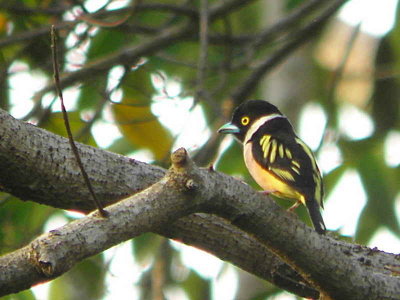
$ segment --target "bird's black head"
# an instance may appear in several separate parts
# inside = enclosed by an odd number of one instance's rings
[[[234,112],[232,117],[231,122],[224,125],[218,130],[219,133],[232,134],[242,142],[243,142],[247,132],[256,121],[263,117],[277,115],[283,116],[277,107],[270,103],[266,101],[262,100],[250,100],[243,103],[236,108]]]

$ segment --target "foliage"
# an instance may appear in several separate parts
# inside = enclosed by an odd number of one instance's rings
[[[111,9],[111,4],[118,5],[118,1],[107,1],[103,6],[92,9],[87,8],[90,1],[62,1],[16,0],[0,2],[0,108],[11,111],[23,101],[32,106],[22,118],[57,134],[65,135],[64,125],[53,93],[49,25],[54,23],[60,36],[59,55],[62,59],[62,87],[77,89],[76,103],[69,111],[72,129],[78,141],[96,146],[92,128],[98,121],[116,125],[122,134],[107,148],[125,155],[145,149],[156,163],[167,166],[166,159],[178,136],[157,117],[152,106],[155,101],[169,102],[171,106],[181,105],[186,97],[194,97],[193,107],[201,107],[212,134],[204,145],[197,145],[193,152],[199,163],[205,165],[213,162],[222,141],[215,131],[229,116],[234,106],[248,98],[263,98],[270,93],[263,86],[269,85],[277,99],[270,99],[297,122],[297,117],[309,103],[318,104],[323,110],[327,123],[319,152],[323,152],[324,145],[330,143],[340,152],[342,164],[324,174],[327,198],[347,170],[354,170],[359,174],[367,197],[354,237],[357,242],[368,243],[379,229],[386,228],[399,237],[400,231],[398,218],[395,214],[396,202],[399,193],[400,165],[388,165],[385,152],[388,135],[399,132],[400,122],[399,86],[395,71],[400,59],[398,36],[399,24],[384,38],[374,41],[380,46],[371,65],[375,71],[365,70],[355,75],[361,77],[370,72],[367,81],[372,87],[372,95],[354,105],[372,120],[375,130],[369,136],[358,139],[348,137],[340,126],[341,108],[353,99],[343,97],[339,90],[346,84],[351,85],[351,69],[342,69],[338,63],[333,69],[310,58],[324,40],[315,40],[312,44],[296,54],[297,59],[307,63],[307,68],[297,67],[289,60],[283,65],[293,68],[278,85],[270,72],[294,50],[315,36],[329,16],[330,7],[317,1],[286,0],[280,9],[278,22],[267,10],[277,3],[257,1],[202,1],[177,1],[160,0],[151,4],[144,1],[128,2],[119,8]],[[161,278],[162,287],[180,287],[190,299],[206,299],[210,297],[212,282],[180,264],[181,270],[186,276],[178,276],[176,266],[180,259],[179,254],[169,243],[155,235],[149,234],[135,239],[133,254],[139,264],[150,265],[143,273],[138,284],[144,298],[154,292],[155,278]],[[0,252],[4,253],[21,246],[42,231],[51,217],[65,213],[52,208],[21,202],[6,193],[0,193]],[[108,291],[104,284],[108,264],[101,256],[78,265],[72,272],[57,280],[51,286],[50,299],[58,299],[60,293],[67,294],[79,284],[86,299],[101,299]],[[237,144],[230,144],[220,156],[217,166],[219,170],[242,178],[256,186],[249,177],[242,160],[241,150]],[[39,88],[30,99],[16,98],[13,90],[25,87],[13,85],[13,76],[23,73],[38,74],[46,78],[48,84]],[[168,85],[178,81],[181,92],[176,96],[169,96]],[[280,292],[267,286],[264,291],[253,299],[261,299]],[[25,291],[11,299],[34,299],[32,292]],[[199,32],[198,20],[206,25]],[[348,62],[344,54],[340,58],[343,64]],[[158,76],[161,85],[155,83],[154,76]],[[288,96],[287,90],[293,90],[294,96]],[[305,212],[300,216],[308,222]],[[351,52],[351,42],[345,44]],[[161,260],[163,268],[156,267]],[[350,208],[352,199],[347,200]]]

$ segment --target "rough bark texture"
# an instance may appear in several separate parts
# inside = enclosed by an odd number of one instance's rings
[[[88,212],[94,209],[88,190],[84,184],[69,144],[68,140],[27,123],[23,123],[11,117],[5,111],[0,111],[0,161],[1,165],[0,174],[1,178],[0,183],[4,190],[18,197],[22,200],[29,200],[59,208],[72,209]],[[99,152],[96,148],[80,144],[79,149],[82,161],[95,189],[96,194],[102,203],[106,205],[114,202],[133,193],[140,191],[158,181],[165,173],[164,169],[150,165],[119,155],[104,151]]]
[[[0,187],[24,201],[33,201],[55,207],[86,212],[92,211],[94,207],[86,187],[80,177],[67,140],[30,124],[16,120],[0,108]],[[196,246],[238,266],[271,282],[282,288],[304,297],[316,297],[319,293],[307,284],[295,271],[269,251],[254,238],[227,223],[216,220],[213,216],[205,215],[198,217],[193,215],[178,220],[166,227],[156,231],[172,238],[182,239],[187,244]],[[144,189],[161,179],[167,170],[85,145],[78,144],[82,159],[97,195],[106,206],[128,195]],[[28,288],[35,282],[40,282],[49,279],[33,273],[26,275],[26,268],[13,262],[15,268],[7,284],[11,284],[14,292]],[[5,266],[12,257],[3,257],[0,266]],[[257,265],[254,261],[264,262]]]
[[[25,247],[0,258],[0,295],[18,291],[36,283],[60,275],[84,258],[93,255],[125,240],[147,231],[161,232],[172,237],[184,238],[186,242],[201,245],[223,259],[229,257],[232,263],[242,266],[240,254],[258,244],[262,250],[267,248],[300,274],[303,279],[292,275],[293,281],[301,283],[305,280],[326,297],[334,299],[397,299],[400,294],[400,280],[390,272],[390,267],[400,264],[397,256],[337,240],[327,235],[319,235],[292,215],[283,210],[266,196],[256,192],[246,185],[226,175],[207,169],[199,169],[190,160],[183,149],[176,151],[172,157],[173,166],[168,173],[156,167],[137,162],[87,146],[80,146],[89,175],[95,177],[95,187],[105,200],[111,194],[111,203],[131,190],[136,190],[157,182],[147,189],[108,207],[110,218],[102,219],[95,213],[41,236]],[[65,140],[35,127],[15,120],[0,110],[0,184],[2,188],[26,200],[30,199],[59,207],[89,210],[92,205],[87,199],[84,187],[76,181],[76,169]],[[178,226],[189,226],[188,220],[196,222],[191,229],[204,233],[204,228],[195,227],[201,224],[203,215],[181,220],[175,226],[173,221],[196,212],[211,213],[223,218],[229,222],[205,218],[209,233],[213,238],[209,243],[200,237],[194,238],[192,234]],[[250,272],[262,276],[258,270],[267,256],[271,259],[277,260],[270,252],[255,251],[244,267]],[[216,243],[219,234],[210,229],[219,225],[223,232],[230,232],[237,240],[237,247],[224,251],[224,240]],[[125,178],[119,170],[125,163],[131,168]],[[64,195],[58,191],[57,181],[62,181]],[[266,279],[273,282],[270,271]],[[143,174],[135,173],[137,167]],[[113,186],[110,177],[116,180]],[[285,263],[280,263],[287,270]]]

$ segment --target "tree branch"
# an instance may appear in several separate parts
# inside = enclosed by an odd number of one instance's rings
[[[290,214],[283,210],[267,197],[254,191],[248,186],[226,175],[207,169],[199,169],[191,161],[184,150],[178,150],[172,157],[172,167],[165,177],[146,190],[107,208],[111,215],[109,219],[103,219],[93,215],[71,223],[53,232],[43,235],[29,245],[28,256],[16,251],[17,259],[12,253],[1,258],[0,265],[4,266],[0,275],[0,290],[2,291],[16,282],[7,269],[10,261],[26,267],[28,271],[33,269],[26,266],[34,261],[37,275],[31,277],[40,280],[58,275],[85,257],[98,253],[115,244],[149,230],[159,231],[161,227],[171,226],[172,221],[195,212],[212,213],[224,218],[263,244],[296,270],[325,296],[335,299],[395,299],[400,292],[399,278],[392,275],[387,266],[398,264],[397,257],[377,250],[336,240],[328,236],[320,235]],[[0,153],[3,153],[4,146],[10,139],[1,131]],[[0,169],[5,163],[5,155],[0,155]],[[3,179],[4,174],[0,174],[2,187]],[[18,163],[22,169],[21,157]],[[21,132],[26,137],[27,132]],[[13,154],[18,157],[18,151]],[[74,255],[69,256],[70,250]],[[261,256],[259,261],[265,260]]]
[[[95,209],[86,188],[79,178],[79,171],[70,149],[68,140],[32,125],[15,119],[0,108],[0,168],[0,188],[26,201],[32,201],[60,208],[88,212]],[[271,282],[282,288],[305,297],[313,297],[317,292],[308,286],[298,282],[299,275],[286,264],[269,251],[264,252],[265,247],[253,238],[225,223],[218,222],[210,216],[203,215],[200,219],[193,216],[178,220],[172,225],[167,226],[163,232],[158,232],[172,238],[176,237],[207,251]],[[104,205],[109,205],[120,199],[144,189],[161,179],[166,174],[164,169],[99,149],[77,143],[81,158],[90,178],[96,193]],[[29,270],[25,262],[20,262],[22,268]],[[254,260],[264,262],[255,266]],[[194,227],[190,230],[187,226],[189,222]],[[20,282],[26,282],[26,277],[22,277]],[[210,245],[211,240],[218,241]],[[216,226],[220,230],[213,230]]]
[[[253,274],[270,282],[280,288],[288,291],[301,297],[317,299],[319,296],[319,292],[313,288],[295,271],[278,257],[261,244],[253,237],[241,230],[231,225],[231,223],[219,217],[213,215],[197,213],[177,220],[173,224],[158,230],[156,232],[167,237],[198,248],[208,252],[228,262],[233,262],[236,266]]]
[[[127,47],[117,52],[106,56],[89,63],[82,68],[78,70],[61,77],[60,80],[60,85],[62,89],[84,79],[101,73],[102,74],[113,66],[120,64],[125,65],[132,64],[141,57],[150,55],[161,49],[178,41],[181,41],[193,34],[197,31],[198,24],[195,22],[185,22],[183,23],[166,29],[162,31],[152,39],[144,42],[138,45]],[[255,0],[232,0],[230,1],[225,1],[221,4],[219,3],[210,8],[209,13],[209,20],[212,21],[236,9]],[[50,91],[54,90],[54,84],[48,84],[34,96],[34,99],[39,102],[43,95]]]
[[[232,94],[232,99],[236,105],[240,103],[250,95],[263,77],[267,72],[282,62],[286,57],[300,46],[316,36],[316,33],[320,31],[322,27],[329,19],[341,6],[341,5],[348,0],[335,0],[323,13],[312,22],[299,30],[290,34],[289,41],[282,46],[271,55],[267,56],[265,60],[258,64],[242,84],[237,87]]]
[[[85,258],[101,252],[121,242],[134,237],[142,233],[151,231],[162,225],[166,225],[183,216],[193,212],[197,204],[188,197],[182,197],[181,189],[176,184],[181,182],[171,175],[167,175],[167,177],[145,190],[116,204],[107,207],[109,218],[103,218],[96,212],[86,217],[70,223],[58,229],[49,232],[36,239],[18,253],[18,261],[15,260],[13,253],[0,257],[0,264],[2,268],[0,275],[0,296],[19,291],[34,284],[54,278],[68,271],[77,263]],[[11,261],[18,266],[32,265],[27,269],[6,268]]]

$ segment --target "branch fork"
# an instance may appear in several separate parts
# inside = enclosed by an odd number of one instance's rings
[[[146,232],[164,232],[168,235],[175,230],[174,224],[184,224],[179,220],[194,221],[193,214],[202,218],[204,212],[230,220],[240,229],[248,235],[241,235],[252,243],[258,241],[265,250],[265,256],[270,250],[293,268],[299,274],[291,273],[289,278],[284,277],[284,271],[276,281],[283,281],[299,293],[303,292],[315,295],[315,291],[309,289],[305,281],[329,299],[365,299],[372,295],[390,299],[400,294],[399,280],[381,266],[393,264],[393,256],[382,252],[372,252],[366,247],[360,247],[320,235],[284,210],[267,197],[253,190],[249,186],[221,173],[196,167],[187,154],[186,149],[180,148],[171,155],[172,166],[161,179],[146,189],[107,207],[110,217],[105,219],[94,213],[41,236],[25,247],[0,257],[0,296],[15,292],[60,275],[85,258],[99,253],[117,244]],[[209,218],[203,217],[209,222],[214,222],[216,231],[227,230],[236,231],[228,222],[216,222]],[[356,284],[362,282],[366,283],[364,288],[355,288]],[[366,266],[359,257],[367,257],[369,262]],[[271,265],[270,273],[276,274],[276,269]],[[315,264],[315,257],[319,257],[319,263]],[[278,268],[285,265],[274,264]],[[339,264],[341,272],[337,272]]]

